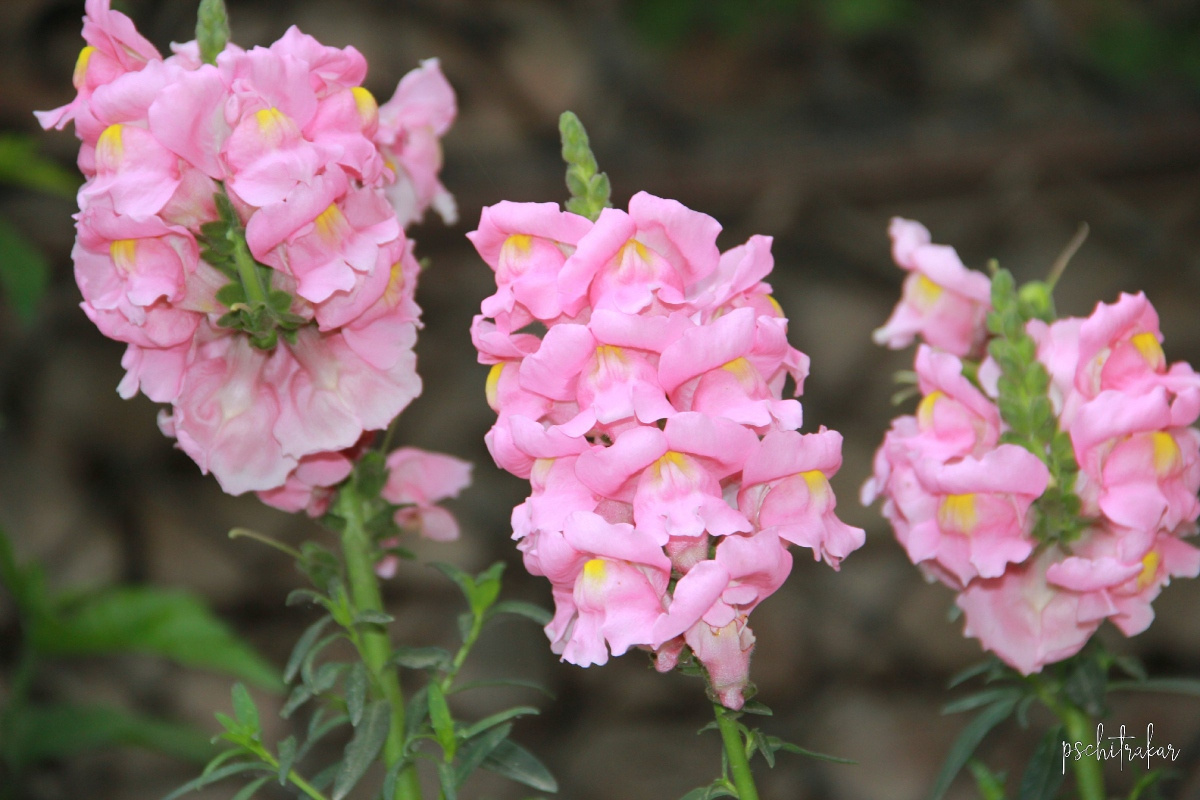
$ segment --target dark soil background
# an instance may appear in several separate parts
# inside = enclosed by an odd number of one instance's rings
[[[1168,359],[1200,359],[1200,7],[1186,0],[1028,0],[974,4],[940,0],[405,0],[229,2],[235,40],[242,45],[268,44],[293,23],[330,45],[355,45],[372,64],[368,85],[382,102],[419,59],[437,55],[459,95],[459,120],[445,141],[444,182],[457,197],[463,221],[449,228],[432,219],[410,232],[431,262],[418,291],[427,322],[418,349],[426,393],[404,414],[400,440],[474,460],[475,484],[454,506],[465,532],[457,545],[420,546],[421,556],[477,570],[498,558],[510,563],[506,596],[550,605],[548,585],[525,575],[507,534],[509,512],[528,487],[494,467],[481,441],[492,420],[467,328],[493,277],[464,238],[487,203],[564,199],[556,122],[567,107],[582,117],[620,206],[639,189],[674,198],[723,222],[722,248],[759,233],[775,236],[775,295],[791,318],[791,341],[813,357],[805,401],[806,431],[823,424],[844,432],[846,462],[834,482],[844,519],[868,529],[868,543],[835,573],[798,553],[793,576],[753,617],[758,644],[752,671],[763,701],[775,710],[766,731],[860,763],[850,767],[783,755],[776,769],[758,771],[764,799],[911,800],[925,796],[942,757],[968,717],[939,715],[948,676],[980,659],[980,650],[948,616],[952,594],[923,582],[874,510],[861,508],[856,496],[891,415],[892,372],[911,365],[911,352],[889,354],[869,341],[897,299],[902,273],[891,264],[885,227],[893,214],[919,219],[975,268],[993,256],[1024,280],[1042,276],[1083,220],[1092,231],[1059,287],[1060,311],[1086,315],[1097,302],[1143,288],[1160,311]],[[122,346],[101,338],[80,311],[69,259],[72,203],[3,187],[0,210],[52,258],[53,283],[32,326],[0,309],[0,521],[23,558],[44,562],[56,588],[124,582],[187,587],[202,594],[269,658],[280,665],[312,614],[282,603],[301,579],[279,553],[224,534],[238,524],[293,542],[325,535],[307,520],[224,495],[158,432],[152,402],[117,398]],[[459,704],[464,717],[488,713],[501,701],[543,703],[544,715],[518,723],[515,738],[545,759],[569,800],[671,799],[713,778],[720,763],[715,735],[695,736],[710,716],[698,681],[655,674],[638,652],[586,671],[557,661],[534,625],[515,621],[501,625],[481,642],[472,675],[534,677],[553,689],[554,702],[521,693]],[[31,113],[69,100],[83,3],[58,0],[2,0],[0,12],[0,129],[36,133]],[[37,675],[39,698],[109,703],[215,728],[212,711],[228,709],[229,679],[132,657],[54,662]],[[158,798],[196,773],[193,767],[140,751],[92,753],[30,775],[29,798]],[[1158,675],[1200,675],[1200,585],[1182,581],[1163,592],[1152,629],[1129,642],[1107,629],[1114,648],[1140,656]],[[1166,797],[1200,798],[1200,700],[1162,696],[1119,699],[1109,720],[1183,749]],[[404,643],[451,645],[459,598],[433,569],[408,563],[385,591]],[[158,47],[192,37],[194,4],[172,0],[130,0],[122,5]],[[1015,785],[1048,720],[1035,714],[1029,731],[1010,722],[987,739],[980,754]],[[8,596],[0,592],[0,698],[4,697],[19,630]],[[469,797],[518,798],[531,794],[486,774],[470,786]],[[70,133],[37,134],[42,151],[70,165],[77,145]],[[1112,787],[1127,792],[1138,772],[1127,765]],[[232,797],[234,786],[203,791],[204,798]],[[975,796],[964,779],[955,797]]]

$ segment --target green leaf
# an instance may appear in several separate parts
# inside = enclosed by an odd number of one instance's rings
[[[301,664],[300,676],[303,683],[313,688],[315,693],[319,693],[329,688],[332,684],[327,684],[322,688],[317,688],[318,681],[314,674],[316,668],[316,659],[329,645],[345,636],[340,631],[326,636],[313,646],[309,650]]]
[[[36,138],[28,135],[13,133],[0,134],[0,183],[44,192],[65,199],[74,200],[81,181],[79,174],[38,153],[38,142]]]
[[[360,725],[356,727],[354,735],[345,748],[342,762],[334,780],[332,800],[343,800],[358,782],[379,753],[387,737],[390,724],[390,708],[386,700],[379,700],[369,706]]]
[[[274,773],[274,769],[261,762],[256,761],[252,762],[237,762],[203,774],[199,777],[181,786],[166,796],[161,800],[175,800],[185,794],[234,775],[257,771],[268,773],[268,777]]]
[[[992,703],[996,701],[1011,698],[1019,699],[1022,694],[1021,690],[1014,687],[1001,687],[999,688],[987,689],[967,697],[951,702],[943,707],[941,713],[947,715],[975,709]]]
[[[363,626],[386,625],[394,621],[396,619],[391,615],[379,610],[369,609],[357,612],[352,623],[356,626]]]
[[[547,769],[536,757],[520,746],[509,740],[503,740],[483,762],[483,768],[540,791],[557,792],[558,788],[557,782]]]
[[[436,681],[431,681],[427,687],[428,702],[430,721],[436,738],[443,750],[445,763],[451,762],[455,754],[457,743],[454,732],[453,720],[440,684]]]
[[[1085,657],[1078,660],[1068,675],[1063,687],[1064,694],[1092,718],[1105,716],[1105,697],[1107,689],[1107,680],[1106,669],[1095,657]]]
[[[518,706],[491,715],[463,729],[459,734],[459,738],[468,740],[493,727],[509,720],[523,716],[540,714],[539,709],[529,706]]]
[[[442,648],[430,646],[424,647],[398,647],[393,654],[392,661],[401,666],[411,669],[434,669],[448,672],[453,663],[453,658],[450,653]]]
[[[207,735],[189,726],[103,706],[27,706],[23,706],[11,729],[5,732],[14,739],[9,743],[21,763],[30,764],[51,759],[66,759],[84,751],[120,745],[136,746],[200,764],[213,757],[215,751]]]
[[[1006,800],[1006,795],[1004,783],[1005,773],[996,773],[990,770],[987,766],[977,759],[971,759],[967,766],[976,782],[976,786],[982,800]]]
[[[997,700],[993,705],[987,707],[964,728],[952,746],[936,779],[930,794],[931,800],[941,800],[960,771],[989,732],[1012,713],[1017,701],[1016,696]]]
[[[823,761],[834,763],[849,764],[857,764],[854,760],[830,755],[810,750],[788,742],[784,742],[774,737],[767,737],[773,749],[800,755]]]
[[[491,615],[509,614],[523,617],[532,621],[541,626],[545,626],[551,621],[553,616],[551,612],[535,604],[522,601],[506,600],[495,604],[490,611]]]
[[[428,693],[426,687],[422,687],[410,697],[406,704],[405,723],[405,736],[406,740],[414,737],[424,724],[429,716]]]
[[[444,562],[433,562],[429,565],[441,572],[453,581],[459,588],[470,607],[474,607],[474,601],[477,591],[475,580],[472,576],[455,566]]]
[[[1152,678],[1147,680],[1115,681],[1108,684],[1109,691],[1144,691],[1177,694],[1200,697],[1200,680],[1181,678]]]
[[[279,713],[282,718],[287,719],[306,702],[313,698],[314,694],[310,686],[301,684],[294,688]]]
[[[278,760],[279,764],[277,774],[278,781],[281,786],[286,785],[288,776],[296,759],[297,753],[297,742],[294,735],[290,735],[281,742],[278,748]]]
[[[332,616],[325,615],[312,624],[302,633],[292,651],[284,670],[283,680],[289,683],[295,678],[309,652],[324,629],[332,620]]]
[[[953,688],[977,676],[987,673],[994,673],[1003,666],[996,658],[989,658],[984,661],[971,666],[954,675],[949,681],[948,688]]]
[[[197,14],[196,37],[202,60],[208,64],[215,64],[217,55],[223,51],[230,38],[230,30],[227,13],[223,0],[201,0]]]
[[[24,324],[31,323],[50,281],[50,265],[41,251],[34,245],[9,221],[0,218],[0,289],[6,297],[8,304]]]
[[[324,709],[319,709],[311,716],[304,744],[297,753],[297,760],[303,759],[311,748],[332,731],[348,723],[349,719],[348,715],[342,714],[337,715],[327,720],[323,720]]]
[[[36,624],[37,620],[45,614],[50,601],[46,592],[44,580],[40,567],[32,563],[23,566],[18,563],[10,541],[4,531],[0,528],[0,584],[6,587],[21,615],[28,618],[25,624]]]
[[[680,800],[713,800],[714,798],[729,797],[737,797],[737,794],[725,786],[723,781],[719,780],[708,786],[699,787],[690,791],[683,796]]]
[[[263,776],[253,781],[245,786],[234,795],[230,800],[250,800],[258,789],[269,780],[269,776]]]
[[[360,661],[353,664],[348,672],[343,686],[347,711],[352,725],[357,727],[362,718],[365,707],[369,682],[369,678],[365,664]]]
[[[740,710],[741,713],[763,716],[773,716],[773,712],[769,707],[757,700],[750,700],[745,702],[743,706]]]
[[[256,731],[260,729],[259,715],[255,704],[244,684],[237,682],[232,686],[232,700],[235,717],[240,724],[248,729]]]
[[[269,690],[282,692],[283,686],[273,667],[222,623],[197,596],[186,592],[145,587],[115,587],[77,597],[59,605],[56,616],[35,627],[32,638],[38,651],[54,655],[82,655],[137,652],[164,657],[186,666],[210,669],[232,675]]]
[[[1064,772],[1059,767],[1060,763],[1057,756],[1061,755],[1065,732],[1063,726],[1059,725],[1049,730],[1039,743],[1032,756],[1022,777],[1018,792],[1018,800],[1053,800],[1064,779]]]
[[[496,679],[471,681],[456,685],[446,694],[452,695],[471,690],[482,688],[505,687],[517,687],[533,689],[553,699],[553,693],[536,681],[521,679],[511,678],[509,679]]]
[[[457,785],[461,786],[467,779],[511,732],[512,724],[506,723],[492,728],[485,733],[477,737],[468,739],[459,750],[459,758],[455,771],[455,778]]]
[[[441,762],[437,764],[437,769],[440,789],[441,791],[440,800],[457,800],[457,793],[456,774],[453,765],[445,762]]]

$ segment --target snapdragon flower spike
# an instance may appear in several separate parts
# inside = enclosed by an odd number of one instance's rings
[[[454,119],[456,100],[435,62],[424,62],[382,110],[363,86],[367,62],[355,48],[330,48],[292,27],[272,46],[241,49],[218,36],[201,48],[195,41],[175,46],[165,60],[107,0],[87,0],[74,101],[38,116],[44,126],[61,128],[73,121],[82,144],[78,163],[87,180],[81,191],[74,259],[85,312],[107,336],[127,344],[122,397],[140,391],[171,408],[161,415],[161,428],[232,494],[254,491],[270,503],[319,515],[328,502],[324,490],[343,479],[365,433],[383,429],[421,390],[412,349],[421,320],[413,296],[419,268],[402,226],[433,203],[449,217],[453,202],[436,178],[441,162],[438,140]],[[402,183],[412,184],[400,213],[389,202],[389,193]]]
[[[572,152],[581,188],[598,187],[599,196],[572,207],[595,209],[595,220],[548,204],[504,202],[483,210],[478,229],[468,236],[496,276],[497,292],[484,300],[471,332],[482,363],[491,365],[486,398],[499,417],[485,439],[497,465],[531,481],[532,494],[512,512],[513,534],[530,572],[550,579],[557,612],[546,630],[554,653],[578,665],[600,664],[635,647],[654,652],[659,670],[673,669],[687,647],[705,668],[716,700],[731,708],[741,708],[749,688],[749,660],[756,640],[747,620],[754,607],[780,587],[792,567],[788,543],[804,546],[833,566],[864,542],[864,532],[837,521],[829,479],[840,468],[841,437],[829,430],[802,436],[800,402],[781,394],[790,377],[798,395],[808,372],[808,358],[787,343],[785,318],[762,280],[771,270],[770,238],[758,236],[722,255],[717,247],[718,222],[672,201],[639,192],[624,210],[605,208],[604,183],[588,153]]]
[[[1122,294],[1115,304],[1099,304],[1089,318],[1041,319],[1051,302],[1028,303],[1002,269],[992,281],[989,357],[969,365],[954,353],[937,351],[933,336],[917,350],[916,370],[923,397],[915,415],[897,417],[876,455],[874,475],[863,487],[864,504],[883,497],[883,511],[912,561],[928,575],[956,589],[967,633],[1025,675],[1077,653],[1106,618],[1128,636],[1144,631],[1153,619],[1152,602],[1170,579],[1200,575],[1200,551],[1187,542],[1200,516],[1200,432],[1191,426],[1200,418],[1200,376],[1186,363],[1167,364],[1156,312],[1144,295]],[[894,249],[911,260],[928,242],[927,231],[897,219],[892,226]]]

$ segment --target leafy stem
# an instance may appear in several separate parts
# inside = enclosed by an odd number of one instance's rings
[[[374,570],[374,546],[365,526],[365,499],[359,496],[355,482],[351,481],[344,486],[336,501],[336,512],[346,522],[340,536],[350,588],[351,598],[357,612],[383,612],[381,591]],[[381,626],[371,625],[356,633],[352,638],[376,686],[390,707],[390,727],[383,749],[385,762],[389,767],[403,759],[405,754],[405,710],[398,672],[390,662],[392,647],[386,632]],[[409,764],[400,774],[397,785],[397,796],[403,800],[419,799],[421,795],[415,768]]]
[[[722,739],[727,760],[739,800],[758,800],[759,796],[750,768],[747,749],[743,743],[737,722],[731,711],[718,703],[714,703],[713,707],[717,725]]]

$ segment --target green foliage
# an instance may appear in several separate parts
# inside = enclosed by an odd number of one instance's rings
[[[209,64],[215,64],[217,55],[224,49],[230,38],[230,30],[226,8],[223,0],[200,0],[197,16],[196,40],[199,45],[202,60]]]
[[[37,139],[31,136],[14,133],[0,133],[0,184],[34,190],[65,199],[74,200],[81,181],[78,173],[64,168],[54,161],[39,154]]]
[[[28,324],[32,322],[40,302],[49,284],[50,267],[44,255],[12,223],[0,218],[0,287],[9,305],[23,323]]]
[[[202,224],[198,242],[202,259],[228,277],[231,282],[217,291],[216,299],[230,310],[217,321],[220,326],[246,333],[252,345],[263,350],[273,350],[281,336],[290,343],[294,342],[297,329],[309,323],[304,317],[290,311],[294,298],[285,291],[271,289],[272,269],[255,261],[249,250],[245,237],[245,229],[235,208],[222,187],[213,197],[219,219]]]
[[[1147,680],[1143,667],[1130,657],[1112,655],[1094,638],[1074,657],[1046,666],[1041,673],[1025,677],[993,657],[954,676],[950,688],[981,679],[984,687],[943,707],[943,714],[977,712],[975,717],[965,726],[948,753],[930,794],[931,800],[941,800],[963,767],[968,765],[984,800],[1004,800],[1004,777],[993,774],[981,763],[972,761],[975,752],[989,732],[1013,716],[1023,728],[1028,726],[1027,710],[1036,701],[1064,721],[1045,732],[1025,768],[1017,789],[1016,800],[1050,800],[1058,795],[1064,778],[1061,766],[1062,744],[1084,733],[1072,734],[1067,720],[1084,720],[1082,731],[1090,730],[1091,723],[1107,715],[1107,695],[1114,691],[1158,691],[1200,697],[1200,681],[1184,679]],[[1146,784],[1147,788],[1161,777],[1155,770]]]
[[[566,205],[566,210],[596,220],[603,208],[610,207],[611,188],[607,175],[598,171],[598,164],[592,152],[587,134],[581,122],[573,112],[565,111],[560,117],[559,126],[562,143],[562,158],[567,165],[566,182],[571,196]]]
[[[43,704],[31,700],[38,664],[50,658],[138,653],[161,657],[186,666],[213,669],[250,680],[268,688],[282,687],[269,665],[216,618],[200,599],[181,591],[165,591],[147,587],[112,587],[69,596],[49,592],[38,564],[19,564],[7,536],[0,530],[0,583],[12,596],[19,615],[23,637],[5,705],[0,711],[0,755],[15,777],[34,764],[51,759],[69,757],[84,751],[120,745],[135,746],[202,763],[214,754],[206,736],[190,727],[116,708]]]

